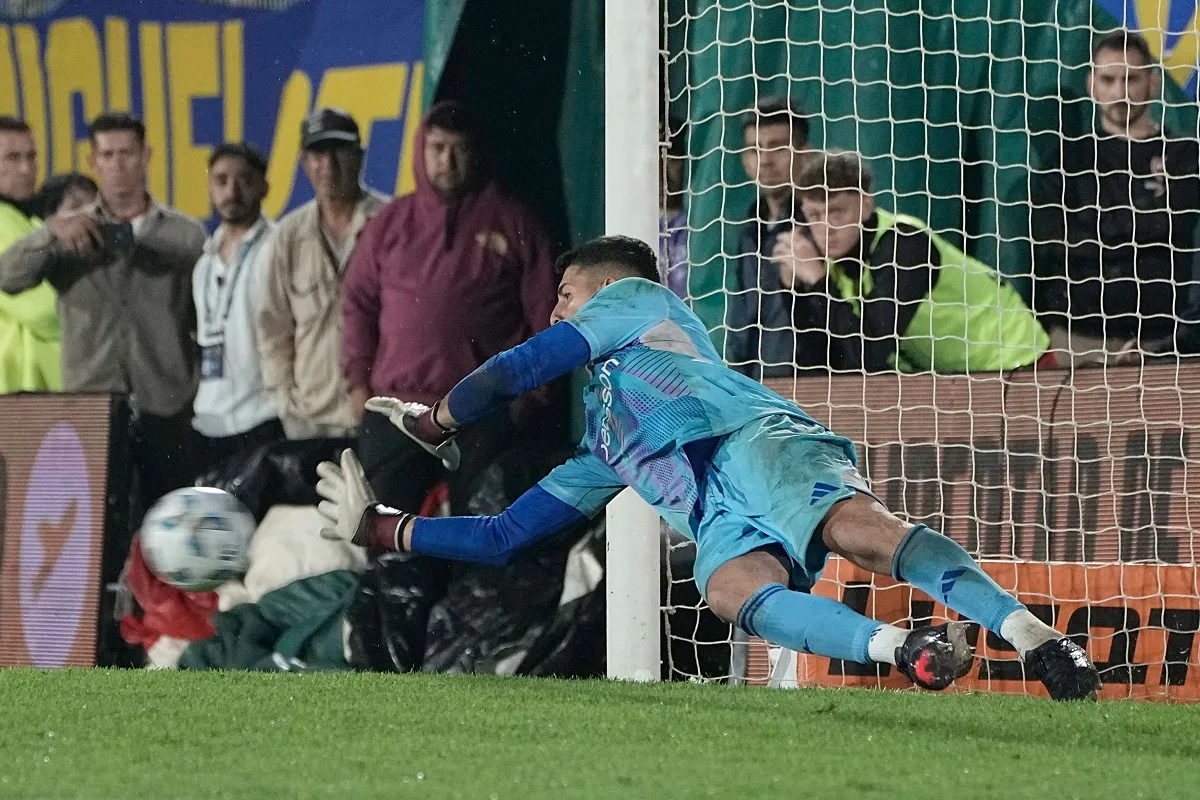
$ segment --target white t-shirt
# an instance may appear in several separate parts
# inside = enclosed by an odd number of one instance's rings
[[[193,292],[197,321],[197,341],[202,351],[202,376],[194,402],[193,428],[206,437],[217,438],[245,433],[262,423],[278,417],[278,411],[263,383],[256,337],[258,313],[265,293],[275,224],[261,217],[237,246],[232,264],[225,264],[220,257],[221,244],[226,231],[223,225],[210,237],[193,273]]]

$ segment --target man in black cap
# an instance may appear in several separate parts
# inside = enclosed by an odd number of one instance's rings
[[[358,126],[350,115],[337,108],[316,109],[301,125],[301,164],[314,190],[315,198],[280,219],[270,266],[267,289],[259,319],[259,345],[264,383],[276,402],[287,435],[292,439],[352,436],[356,425],[346,385],[340,370],[341,277],[361,230],[388,198],[361,183],[364,154]]]

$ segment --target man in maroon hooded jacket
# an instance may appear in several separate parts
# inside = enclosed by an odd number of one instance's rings
[[[439,103],[429,110],[417,135],[414,163],[416,190],[381,209],[361,234],[342,286],[343,322],[342,365],[355,411],[361,417],[359,453],[365,470],[381,502],[416,513],[426,491],[442,474],[441,465],[393,427],[386,417],[363,408],[368,397],[378,394],[431,405],[489,357],[516,345],[547,327],[556,299],[553,244],[540,222],[487,173],[476,125],[468,111],[456,103]],[[481,427],[471,441],[460,441],[463,463],[449,478],[451,506],[460,510],[469,481],[511,442],[531,402],[528,398]]]

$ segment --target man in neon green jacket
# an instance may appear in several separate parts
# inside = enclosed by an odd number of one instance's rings
[[[797,326],[826,326],[830,333],[829,365],[834,369],[848,370],[956,373],[1012,370],[1038,362],[1048,347],[1048,337],[1018,293],[993,270],[942,239],[918,219],[876,208],[871,191],[871,173],[855,153],[831,152],[813,158],[800,175],[798,191],[807,225],[779,241],[773,254],[784,285],[798,294],[794,306]]]
[[[56,292],[44,281],[33,288],[15,295],[0,292],[0,393],[28,391],[62,391],[61,344]],[[22,120],[0,115],[0,253],[41,226],[40,220],[31,214],[27,206],[34,194],[36,183],[36,148],[30,128]]]

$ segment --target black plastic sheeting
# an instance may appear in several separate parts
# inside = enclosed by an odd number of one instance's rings
[[[568,549],[585,536],[588,545],[604,547],[599,528],[586,527],[567,531],[501,568],[440,562],[402,554],[390,554],[373,561],[349,610],[351,665],[373,671],[535,675],[569,677],[603,676],[605,640],[603,583],[571,603],[560,606]]]
[[[603,594],[597,604],[595,588],[576,601],[560,607],[569,552],[585,537],[604,547],[596,525],[584,522],[520,554],[508,566],[492,567],[400,554],[386,554],[373,561],[349,613],[351,662],[356,668],[376,671],[548,675],[581,677],[604,674]],[[499,514],[565,455],[521,449],[507,452],[482,473],[470,491],[466,506],[472,514]]]
[[[355,445],[355,440],[347,438],[326,438],[306,440],[283,440],[266,445],[227,460],[197,479],[197,485],[223,489],[237,497],[260,523],[273,505],[316,505],[320,499],[316,492],[316,466],[322,461],[338,461],[342,451]]]

